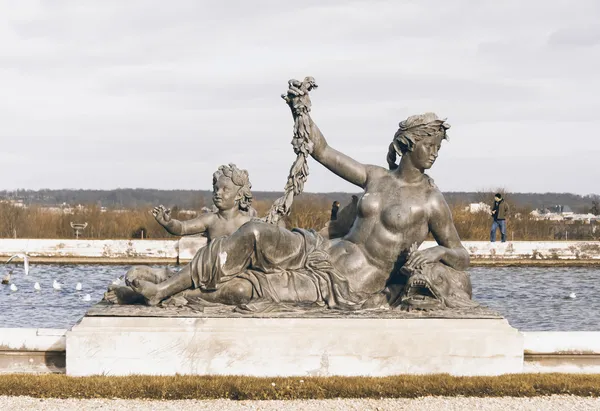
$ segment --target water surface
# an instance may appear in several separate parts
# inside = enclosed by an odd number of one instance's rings
[[[600,268],[557,267],[553,268],[529,267],[475,267],[470,270],[475,299],[504,315],[513,326],[523,331],[540,331],[544,330],[563,331],[600,331],[600,321],[598,317],[600,310]],[[109,283],[126,272],[129,266],[99,265],[32,265],[29,276],[24,276],[22,265],[0,266],[0,276],[13,269],[13,282],[19,289],[13,293],[7,285],[0,285],[0,327],[61,328],[69,328],[81,318],[89,307],[100,300]],[[54,279],[62,283],[62,291],[56,291],[51,287]],[[34,284],[37,280],[43,288],[39,292],[34,290]],[[83,291],[74,291],[78,282],[82,283]],[[570,293],[576,293],[576,299],[569,298]],[[90,301],[85,301],[86,294],[90,294]]]

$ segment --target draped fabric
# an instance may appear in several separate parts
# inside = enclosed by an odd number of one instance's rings
[[[306,310],[307,306],[315,308],[328,308],[359,309],[368,296],[352,289],[347,281],[331,262],[327,249],[328,242],[323,237],[313,230],[295,229],[291,231],[280,228],[274,235],[263,238],[245,254],[227,255],[225,244],[231,237],[218,238],[199,251],[191,262],[191,270],[194,287],[206,291],[215,291],[221,285],[235,278],[242,278],[250,282],[253,288],[253,296],[252,303],[237,309],[242,312],[288,311],[298,309]]]

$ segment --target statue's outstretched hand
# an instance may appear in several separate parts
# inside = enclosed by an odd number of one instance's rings
[[[159,206],[153,208],[152,213],[155,218],[157,222],[163,226],[166,226],[171,219],[171,210],[167,208],[166,209],[163,205],[159,205]]]

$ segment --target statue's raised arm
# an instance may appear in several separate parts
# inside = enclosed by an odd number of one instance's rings
[[[368,167],[363,164],[340,152],[330,147],[319,129],[310,116],[311,104],[309,92],[318,87],[313,77],[306,77],[303,82],[293,79],[288,81],[288,91],[282,97],[290,107],[294,120],[294,136],[292,140],[292,145],[297,157],[291,168],[285,188],[284,196],[275,201],[265,220],[271,223],[276,223],[280,217],[289,214],[294,196],[301,193],[309,173],[307,158],[310,155],[331,171],[351,183],[363,188],[366,184]]]
[[[281,96],[287,101],[290,107],[295,120],[295,128],[299,126],[305,129],[310,140],[311,150],[310,154],[319,162],[331,171],[351,183],[363,188],[366,182],[367,174],[367,166],[359,162],[339,151],[329,146],[326,140],[318,127],[314,122],[310,116],[311,102],[307,92],[317,87],[312,77],[308,77],[301,83],[296,80],[289,80],[290,88],[286,95]],[[303,121],[296,121],[299,116]],[[297,85],[301,85],[299,91]],[[303,94],[298,93],[300,90]]]

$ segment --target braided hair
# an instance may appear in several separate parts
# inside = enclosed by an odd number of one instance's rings
[[[424,114],[411,116],[399,123],[399,128],[388,148],[387,160],[390,170],[394,170],[399,166],[396,162],[397,156],[400,156],[412,150],[417,142],[426,137],[434,136],[443,132],[442,138],[448,140],[446,130],[450,128],[450,125],[440,118],[434,113],[426,113]]]

